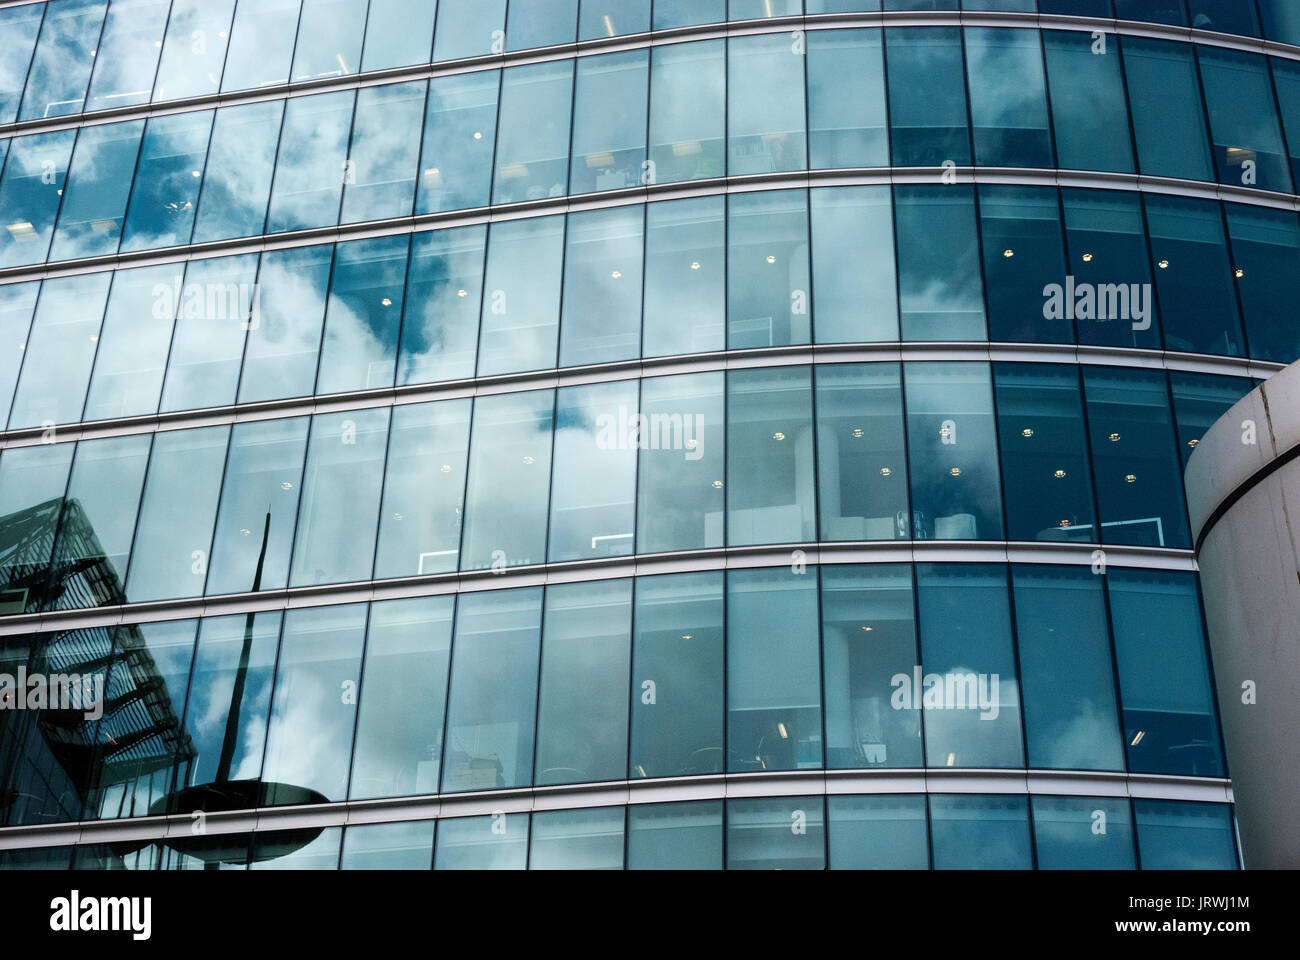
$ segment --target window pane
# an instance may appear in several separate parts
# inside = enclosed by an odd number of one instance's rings
[[[707,197],[652,203],[646,207],[645,270],[645,290],[642,355],[653,356],[699,353],[724,349],[725,285],[724,255],[725,221],[725,197]]]
[[[366,603],[288,611],[285,619],[262,776],[267,792],[266,804],[270,806],[345,800],[353,732],[356,724],[355,693],[359,680],[367,610]],[[312,791],[304,802],[301,790]]]
[[[271,233],[332,225],[338,222],[344,183],[356,179],[355,172],[346,162],[354,95],[351,90],[308,97],[288,99],[266,229]]]
[[[95,50],[95,66],[85,110],[99,110],[116,108],[149,102],[170,7],[170,0],[113,0]]]
[[[508,50],[516,50],[574,42],[575,36],[578,0],[512,0],[508,9],[507,30]]]
[[[1063,296],[1064,315],[1074,319],[1080,344],[1158,349],[1161,345],[1159,321],[1152,292],[1150,259],[1140,197],[1133,193],[1065,188],[1062,193],[1068,244],[1068,275],[1064,282],[1068,288],[1074,278],[1070,296]]]
[[[929,799],[931,815],[931,838],[934,869],[983,870],[1032,869],[1032,858],[1027,798],[1012,796],[971,796],[931,795]]]
[[[127,583],[129,599],[134,602],[202,595],[230,427],[223,426],[156,434],[154,442]]]
[[[638,578],[636,585],[635,636],[632,676],[632,725],[629,776],[639,778],[719,773],[723,770],[723,573],[714,572]]]
[[[726,853],[727,869],[821,870],[825,868],[825,831],[822,796],[737,799],[727,801],[726,835]]]
[[[486,225],[416,233],[412,241],[412,262],[408,274],[397,376],[398,385],[468,378],[474,375],[477,348],[487,230]]]
[[[632,595],[632,581],[625,579],[593,583],[557,584],[546,589],[544,631],[540,680],[535,784],[540,785],[622,780],[627,769],[629,668]]]
[[[0,48],[0,124],[13,123],[19,107],[46,6],[44,2],[0,9],[0,34],[3,38],[3,44]]]
[[[565,228],[564,216],[497,222],[490,227],[478,375],[483,376],[526,370],[555,367]]]
[[[393,385],[406,279],[409,236],[396,236],[339,243],[337,248],[315,392],[319,395],[387,387]]]
[[[1287,141],[1289,145],[1290,163],[1293,178],[1300,179],[1300,64],[1276,58],[1270,58],[1277,97]],[[1297,38],[1300,38],[1300,16],[1296,16]]]
[[[1274,318],[1285,315],[1297,298],[1297,285],[1300,281],[1300,229],[1293,213],[1239,204],[1225,204],[1231,242],[1231,257],[1242,307],[1251,357],[1287,364],[1300,357],[1300,331],[1293,324],[1278,324]]]
[[[888,540],[909,537],[906,459],[903,435],[902,398],[899,368],[895,364],[824,365],[817,367],[817,450],[821,539],[836,541]]]
[[[986,340],[983,287],[980,271],[980,247],[977,232],[974,188],[965,186],[932,187],[924,186],[899,186],[894,188],[903,340]]]
[[[1181,0],[1115,0],[1117,17],[1121,19],[1177,25],[1186,25],[1187,21]]]
[[[633,381],[561,388],[557,400],[553,479],[551,483],[549,561],[557,562],[632,554],[634,545],[637,452],[643,437],[646,444],[664,440],[663,433],[637,416],[637,383]]]
[[[896,686],[892,703],[907,709],[923,708],[927,764],[931,767],[1020,767],[1024,766],[1019,700],[1006,567],[988,564],[918,564],[917,573],[922,660],[911,676],[895,676],[890,683]]]
[[[967,28],[965,32],[967,67],[976,162],[981,165],[1046,168],[1054,165],[1048,122],[1042,49],[1038,33],[1020,29]]]
[[[996,431],[988,366],[977,363],[909,363],[905,374],[912,505],[912,536],[917,539],[956,540],[1002,540],[1002,517],[1000,505]]]
[[[18,595],[5,598],[15,612],[35,611],[41,605],[40,586],[46,579],[55,529],[61,514],[70,466],[75,448],[74,444],[43,445],[8,448],[0,458],[0,514],[13,522],[27,521],[34,527],[36,535],[14,545],[14,549],[0,556],[0,580],[6,591],[20,591]]]
[[[1014,541],[1055,541],[1100,542],[1096,525],[1086,431],[1078,371],[1073,365],[996,363],[994,367],[1002,475],[1007,511],[1007,537]]]
[[[1185,469],[1192,453],[1210,427],[1238,401],[1251,392],[1253,385],[1251,379],[1176,372],[1171,371],[1170,376],[1181,465]]]
[[[567,228],[559,366],[571,366],[631,359],[639,355],[644,246],[643,231],[644,208],[638,205],[569,214]]]
[[[808,235],[808,194],[803,190],[735,194],[728,198],[728,348],[735,349],[810,343],[810,277]]]
[[[349,797],[355,799],[432,794],[437,792],[441,757],[455,598],[448,596],[377,602],[371,605]]]
[[[817,576],[793,573],[784,568],[729,572],[727,586],[728,768],[731,772],[806,769],[822,767],[821,706],[817,641]]]
[[[898,299],[890,189],[884,186],[815,188],[810,192],[812,243],[816,253],[813,259],[813,283],[816,311],[814,330],[817,343],[887,341],[898,340]]]
[[[107,5],[106,0],[63,0],[58,3],[46,5],[46,14],[28,74],[20,121],[68,115],[82,111]]]
[[[212,562],[206,588],[208,596],[280,588],[286,585],[307,441],[308,417],[234,424],[212,552]]]
[[[1211,180],[1212,173],[1203,111],[1192,51],[1186,44],[1170,41],[1125,37],[1123,43],[1124,62],[1141,174]]]
[[[726,108],[725,40],[713,40],[656,47],[651,52],[650,118],[649,122],[650,152],[655,182],[663,183],[721,176],[725,174],[724,143]]]
[[[1225,775],[1194,574],[1111,569],[1107,575],[1124,723],[1130,769],[1136,772],[1218,777]]]
[[[1266,63],[1263,57],[1198,45],[1198,55],[1214,147],[1214,154],[1219,181],[1226,184],[1250,186],[1283,192],[1292,191],[1292,182]]]
[[[0,235],[0,268],[44,262],[50,243],[76,135],[75,129],[16,138],[10,146],[0,189],[0,208],[5,229]]]
[[[192,736],[181,726],[195,645],[197,620],[124,626],[116,630],[114,648],[116,663],[110,667],[105,695],[110,702],[96,735],[105,751],[97,756],[88,793],[85,817],[107,819],[169,813],[175,767],[193,756]],[[112,750],[114,744],[132,744],[126,749]],[[146,847],[141,856],[150,857]]]
[[[366,72],[425,63],[430,61],[437,3],[424,0],[370,0],[366,28],[362,70]]]
[[[476,399],[466,501],[466,518],[460,565],[461,570],[495,569],[544,562],[546,538],[546,508],[551,461],[554,395],[550,390],[482,397]]]
[[[111,254],[117,251],[144,125],[143,121],[83,128],[79,134],[50,255],[52,261]]]
[[[344,76],[355,73],[360,63],[362,39],[365,34],[368,0],[304,0],[298,26],[292,73],[293,82]]]
[[[281,129],[284,101],[269,101],[219,109],[213,127],[193,241],[199,243],[261,234],[264,227],[275,162],[277,139]]]
[[[1043,31],[1050,88],[1053,125],[1060,168],[1067,169],[1130,172],[1134,170],[1131,140],[1127,133],[1128,110],[1117,38],[1107,35],[1098,40],[1091,33],[1068,31]]]
[[[1013,565],[1016,624],[1023,690],[1029,767],[1037,769],[1124,770],[1124,760],[1115,702],[1114,679],[1102,582],[1088,567]]]
[[[618,806],[610,808],[596,808],[565,811],[545,811],[534,814],[528,868],[535,870],[618,870],[623,868],[625,807]]]
[[[54,576],[43,604],[48,610],[125,603],[122,583],[126,573],[150,445],[149,435],[81,441],[78,445],[63,506],[58,538],[53,550]],[[68,579],[83,569],[92,572],[82,589]]]
[[[539,636],[542,595],[540,587],[462,595],[459,599],[456,625],[441,790],[447,792],[528,786],[532,781],[535,709],[538,674]]]
[[[101,329],[101,323],[112,274],[105,272],[44,281],[30,333],[26,340],[23,366],[16,392],[9,424],[10,429],[75,422],[80,418]]]
[[[384,481],[384,491],[375,574],[377,579],[448,572],[457,570],[471,409],[469,398],[444,402],[395,407]]]
[[[219,90],[227,47],[227,41],[235,6],[235,0],[172,0],[169,21],[154,91],[154,100],[159,101],[214,94]]]
[[[458,76],[437,77],[430,81],[426,112],[417,213],[484,206],[489,203],[500,71],[486,71]]]
[[[186,244],[190,241],[213,118],[212,110],[153,118],[148,123],[142,143],[123,235],[122,251],[129,251]]]
[[[511,814],[500,813],[489,816],[449,819],[443,819],[438,823],[435,862],[435,870],[526,870],[528,853],[529,813]]]
[[[900,166],[938,166],[947,161],[963,166],[971,163],[961,35],[958,28],[929,27],[886,30],[889,102],[893,164]]]
[[[567,60],[509,68],[504,71],[501,94],[496,155],[496,172],[493,196],[493,203],[507,203],[558,197],[565,195],[568,176],[569,140],[573,85],[573,64]]]
[[[257,4],[245,3],[237,9],[222,81],[222,91],[270,86],[287,83],[299,20],[300,0],[260,0]]]
[[[896,708],[894,696],[899,677],[911,677],[918,660],[911,567],[904,565],[823,566],[821,595],[823,662],[826,708],[827,767],[843,769],[923,766],[920,711]]]
[[[313,417],[294,548],[290,587],[365,580],[371,576],[389,422],[389,409],[384,408]]]
[[[990,341],[1071,343],[1075,333],[1064,309],[1058,309],[1046,291],[1067,283],[1064,247],[1058,193],[1054,188],[987,185],[979,186],[979,202],[989,316]]]
[[[830,796],[828,800],[830,869],[862,870],[867,869],[928,869],[929,861],[925,796]]]
[[[812,168],[888,166],[888,141],[881,32],[877,30],[815,31],[807,34],[810,164]]]
[[[186,269],[184,286],[175,305],[176,321],[161,405],[163,411],[191,409],[234,403],[247,330],[252,324],[252,312],[255,302],[258,254],[192,261]]]
[[[433,60],[442,61],[500,53],[504,48],[504,33],[506,14],[506,0],[439,0]]]
[[[427,84],[419,82],[362,88],[358,91],[357,110],[349,155],[341,222],[346,223],[410,216],[413,206]]]
[[[757,174],[805,169],[807,165],[804,81],[804,56],[793,45],[789,35],[783,33],[733,38],[728,41],[728,85],[727,120],[729,152],[728,173],[732,175]]]
[[[234,780],[258,780],[260,776],[282,616],[281,612],[273,612],[203,619],[200,630],[184,725],[194,740],[194,757],[180,766],[180,785],[192,787]],[[227,723],[233,713],[239,722]]]
[[[627,870],[720,870],[722,866],[723,802],[711,801],[637,805],[628,807]]]
[[[428,870],[432,868],[435,821],[414,821],[348,826],[345,832],[340,869],[364,870]]]
[[[83,420],[99,420],[152,413],[157,410],[173,327],[172,309],[173,293],[182,284],[178,264],[137,270],[116,271],[105,315]]]
[[[1124,799],[1033,796],[1032,801],[1037,868],[1047,870],[1112,869],[1135,870],[1133,829],[1128,801]]]
[[[645,32],[650,29],[651,0],[585,0],[580,6],[578,40],[586,40]]]
[[[659,426],[660,443],[639,456],[638,552],[645,553],[721,546],[723,542],[724,480],[724,378],[720,372],[642,380],[641,413]],[[673,438],[681,422],[682,445],[663,444],[663,431]]]
[[[340,826],[306,831],[270,831],[254,834],[249,870],[337,870],[343,830]],[[304,844],[305,837],[313,834],[314,838]]]
[[[654,29],[659,30],[682,26],[726,21],[725,0],[656,0],[654,7]]]
[[[26,347],[37,297],[41,285],[39,281],[0,286],[0,420],[7,423],[21,364]]]
[[[1230,806],[1222,804],[1148,800],[1134,800],[1140,858],[1144,870],[1206,869],[1237,870],[1236,845]]]
[[[1264,36],[1270,39],[1292,44],[1300,43],[1300,14],[1289,0],[1259,0],[1259,9],[1264,28]]]
[[[578,194],[636,186],[654,179],[645,167],[646,147],[649,52],[641,50],[578,59],[574,105],[574,125],[569,193]]]
[[[1163,547],[1190,547],[1180,468],[1171,438],[1174,433],[1164,372],[1084,367],[1084,380],[1098,505],[1101,518],[1102,542]]]
[[[732,545],[806,542],[816,540],[811,382],[809,367],[780,367],[761,370],[734,370],[728,373],[727,473],[729,478],[727,542]]]
[[[243,403],[286,397],[310,395],[316,377],[327,286],[334,247],[326,245],[273,251],[263,254],[257,285],[258,307],[256,318],[248,323],[249,334],[238,400]]]

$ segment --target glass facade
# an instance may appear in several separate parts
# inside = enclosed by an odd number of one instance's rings
[[[1300,14],[1285,0],[964,0],[938,4],[871,0],[441,0],[49,0],[0,8],[0,869],[1237,869],[1232,804],[1181,473],[1213,421],[1300,349],[1290,316],[1300,293]],[[257,808],[266,815],[193,842],[162,831],[125,843],[103,831]],[[83,715],[33,696],[16,678],[61,674],[101,692]],[[280,808],[311,808],[314,827],[286,820]],[[996,26],[961,20],[962,11],[999,11]],[[1026,770],[1074,780],[1049,792]]]

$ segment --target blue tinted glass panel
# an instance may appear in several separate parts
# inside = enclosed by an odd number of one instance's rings
[[[725,228],[725,197],[702,197],[648,204],[646,208],[645,267],[645,293],[642,344],[643,356],[656,356],[706,352],[725,348],[726,275],[724,258]]]
[[[579,40],[586,40],[645,32],[650,29],[651,0],[585,0],[579,7]]]
[[[416,233],[412,240],[411,264],[408,275],[396,382],[401,385],[459,379],[473,376],[475,368],[487,229],[486,225]]]
[[[817,634],[817,583],[815,575],[778,568],[727,573],[728,770],[736,772],[819,768],[822,764],[821,704]],[[788,835],[790,822],[788,814],[784,824]]]
[[[827,767],[845,769],[892,767],[918,768],[923,766],[920,710],[896,708],[894,701],[898,676],[910,677],[918,660],[911,567],[891,564],[863,566],[828,566],[822,568],[822,651],[826,712]]]
[[[654,181],[663,183],[721,176],[725,174],[724,148],[726,107],[725,40],[713,40],[657,47],[651,51],[649,143]]]
[[[1045,291],[1066,284],[1066,265],[1058,193],[1052,188],[982,185],[978,189],[989,322],[990,341],[1070,343],[1074,338],[1073,328],[1062,305],[1053,303]]]
[[[507,0],[439,0],[433,52],[435,62],[481,56],[502,52],[504,47]]]
[[[41,286],[39,280],[25,283],[0,286],[0,419],[7,423],[9,411],[22,363],[37,297]]]
[[[194,236],[195,243],[257,235],[263,232],[275,163],[276,148],[284,109],[284,101],[272,101],[219,109],[213,126]]]
[[[966,186],[933,187],[908,185],[895,187],[895,202],[902,334],[904,340],[986,340],[983,287],[980,271],[980,247],[977,232],[974,189]]]
[[[733,349],[809,343],[811,338],[810,264],[808,238],[808,195],[805,191],[789,190],[732,195],[728,200],[728,348]]]
[[[573,42],[575,37],[578,0],[512,0],[508,7],[507,26],[507,50],[519,50]]]
[[[95,66],[85,107],[89,111],[117,108],[148,102],[152,92],[171,0],[112,0],[95,53]]]
[[[478,370],[479,376],[552,367],[556,365],[565,226],[564,216],[502,221],[491,226],[483,298]]]
[[[529,813],[440,820],[438,826],[434,870],[526,870],[528,853]]]
[[[500,71],[487,71],[463,75],[433,78],[429,85],[419,182],[417,212],[424,213],[488,205],[489,199],[496,126],[497,99],[500,82]]]
[[[301,0],[259,0],[257,4],[245,3],[237,8],[222,80],[222,91],[272,86],[288,82],[299,18]]]
[[[726,0],[658,0],[654,5],[654,18],[653,27],[657,30],[689,25],[720,22],[726,19]]]
[[[807,35],[810,168],[830,168],[884,166],[888,164],[888,135],[881,31],[877,30],[842,30],[838,31],[815,31]]]
[[[357,72],[360,63],[362,40],[365,34],[368,0],[303,0],[297,34],[291,78],[295,82],[344,76]]]
[[[1032,816],[1038,869],[1078,870],[1083,869],[1135,869],[1133,828],[1128,800],[1112,798],[1083,798],[1035,796],[1032,800]]]
[[[1089,33],[1068,31],[1043,31],[1047,70],[1050,88],[1053,128],[1061,168],[1122,172],[1133,172],[1133,150],[1126,124],[1128,110],[1118,43],[1113,36],[1105,35],[1099,40]]]
[[[1038,35],[1030,30],[970,28],[965,31],[967,67],[976,162],[985,166],[1051,167],[1053,158],[1048,122],[1042,49]]]
[[[402,66],[427,63],[430,59],[438,3],[425,0],[370,0],[368,12],[362,66],[362,70],[366,72]]]
[[[339,869],[376,870],[428,870],[432,867],[435,821],[415,821],[411,822],[385,823],[349,826],[346,830]]]
[[[1276,318],[1285,315],[1295,301],[1300,280],[1300,228],[1293,213],[1239,204],[1226,204],[1226,210],[1234,276],[1244,316],[1245,330],[1252,357],[1284,363],[1300,358],[1300,333],[1293,325],[1276,323]]]
[[[1188,45],[1171,41],[1125,37],[1122,45],[1124,65],[1136,139],[1140,173],[1209,181],[1213,175],[1200,91],[1192,49]]]
[[[406,279],[409,236],[402,235],[341,243],[337,247],[315,393],[326,394],[385,387],[393,385]]]
[[[27,78],[26,89],[19,120],[29,120],[68,115],[82,110],[102,28],[107,4],[106,0],[64,0],[48,6]]]
[[[533,816],[529,858],[529,870],[617,870],[623,867],[625,809],[619,806],[610,808],[595,808],[564,811],[540,811]]]
[[[1218,179],[1222,183],[1285,192],[1293,190],[1286,148],[1283,141],[1267,65],[1263,57],[1200,45],[1198,56],[1208,112]]]
[[[732,175],[758,174],[805,169],[807,163],[804,76],[804,54],[795,47],[787,33],[734,38],[728,41],[727,125],[729,150],[728,173]]]
[[[0,515],[17,518],[28,516],[38,530],[48,530],[48,536],[43,538],[32,548],[22,553],[14,551],[0,558],[0,580],[6,588],[24,592],[11,600],[19,612],[38,609],[42,598],[33,594],[32,586],[45,580],[56,526],[60,518],[75,444],[43,444],[38,446],[9,448],[0,459]]]
[[[42,3],[0,9],[0,71],[0,123],[6,124],[14,122],[23,93],[46,5]]]
[[[309,395],[315,382],[333,249],[330,245],[269,252],[263,255],[256,288],[257,312],[247,323],[249,335],[239,393],[240,402]]]
[[[1253,382],[1246,378],[1214,376],[1205,374],[1170,372],[1170,378],[1177,429],[1177,436],[1182,468],[1186,468],[1190,456],[1210,427],[1238,401],[1247,395],[1253,388]]]
[[[726,829],[726,869],[799,870],[820,870],[825,868],[826,844],[822,796],[734,799],[727,802]]]
[[[219,89],[236,0],[173,0],[154,90],[154,100],[159,101],[215,94]]]
[[[143,121],[83,128],[78,137],[50,255],[51,260],[66,260],[114,253],[118,248],[144,125]]]
[[[1102,579],[1086,567],[1015,565],[1013,571],[1016,625],[1023,693],[1029,768],[1036,769],[1124,770],[1124,759],[1119,727]]]
[[[971,162],[961,36],[957,28],[931,27],[886,30],[889,102],[893,164],[903,166],[938,166],[949,160],[960,166]]]
[[[647,98],[649,67],[649,51],[629,52],[582,58],[577,62],[569,193],[578,194],[629,187],[653,181],[646,166]]]
[[[830,869],[860,870],[871,869],[927,869],[929,865],[928,834],[925,796],[832,796],[827,798],[829,863]]]
[[[702,801],[629,806],[627,825],[627,870],[718,870],[722,868],[723,801]]]
[[[933,767],[1023,767],[1020,707],[1006,568],[1000,565],[968,564],[919,564],[917,570],[921,665],[890,681],[895,688],[891,703],[897,709],[923,710],[927,765]]]
[[[1026,797],[1008,796],[967,796],[933,795],[929,797],[931,817],[931,838],[934,869],[1001,870],[1032,868],[1032,843],[1030,835],[1028,801]]]
[[[363,88],[358,92],[357,109],[350,150],[341,219],[345,223],[410,216],[414,201],[427,84],[420,82]]]
[[[810,193],[811,230],[813,249],[813,283],[816,311],[814,334],[817,343],[880,341],[898,340],[898,296],[895,263],[891,193],[886,186],[813,189]]]
[[[1296,8],[1293,0],[1258,0],[1260,14],[1264,29],[1264,36],[1270,39],[1292,44],[1300,44],[1300,9]]]
[[[429,794],[437,792],[449,671],[454,605],[453,596],[379,602],[371,604],[349,796],[354,799]]]
[[[542,596],[540,587],[460,596],[458,600],[441,790],[447,792],[527,786],[532,780],[534,731]]]
[[[1195,577],[1192,573],[1123,570],[1111,569],[1107,575],[1124,723],[1130,769],[1138,772],[1206,776],[1225,775]]]
[[[1243,3],[1238,0],[1188,0],[1192,26],[1197,29],[1221,32],[1254,37],[1260,36],[1260,27],[1254,3]]]
[[[338,221],[344,184],[358,182],[356,172],[346,158],[355,95],[351,90],[336,93],[288,99],[266,229],[269,233],[331,225]]]
[[[635,630],[632,670],[632,725],[628,777],[639,778],[718,773],[723,771],[723,658],[723,573],[710,572],[639,578],[636,583]]]
[[[389,410],[385,408],[313,417],[296,532],[290,587],[363,580],[371,576],[389,422]]]
[[[76,136],[75,129],[18,138],[10,145],[0,188],[0,208],[5,229],[0,234],[0,268],[45,261],[59,208]]]
[[[559,357],[559,366],[575,366],[636,358],[639,352],[642,290],[644,207],[628,206],[605,210],[571,213],[567,219],[566,245]]]
[[[503,72],[498,128],[493,203],[506,203],[559,197],[565,195],[569,169],[569,147],[574,65],[569,60],[509,68]]]
[[[1116,16],[1121,19],[1177,25],[1187,25],[1187,20],[1182,0],[1115,0]]]
[[[213,110],[153,118],[148,122],[141,146],[123,236],[122,251],[129,251],[186,244],[190,241],[213,120]]]
[[[1214,870],[1237,870],[1236,845],[1230,806],[1222,804],[1150,800],[1138,799],[1134,801],[1139,851],[1143,870],[1207,869]]]

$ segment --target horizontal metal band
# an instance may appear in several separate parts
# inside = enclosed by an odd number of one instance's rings
[[[623,361],[352,392],[323,396],[311,396],[44,427],[38,426],[0,432],[0,449],[142,434],[226,424],[351,411],[570,386],[746,368],[852,363],[947,362],[1016,362],[1100,365],[1266,379],[1286,365],[1280,363],[1168,351],[1066,344],[913,341],[905,342],[806,345],[749,349]]]
[[[945,169],[938,167],[892,167],[848,168],[723,177],[624,188],[608,191],[292,231],[0,269],[0,285],[51,278],[100,273],[127,267],[159,265],[362,239],[400,235],[527,218],[592,211],[653,202],[774,190],[841,186],[932,185],[951,184],[1014,185],[1116,190],[1234,202],[1300,213],[1300,195],[1177,178],[1042,168],[965,167]]]
[[[1241,500],[1276,472],[1300,458],[1300,445],[1296,445],[1277,455],[1246,478],[1230,492],[1210,511],[1195,537],[1194,552],[1198,557],[1209,535],[1228,512]]]
[[[0,125],[0,137],[16,136],[115,121],[147,118],[235,104],[296,97],[376,85],[638,49],[690,41],[811,30],[921,26],[991,27],[1107,33],[1199,44],[1300,61],[1300,46],[1191,28],[1119,19],[1022,12],[980,11],[888,11],[833,14],[810,14],[686,26],[447,61],[359,73],[345,77],[293,82],[265,87],[23,121]],[[0,4],[14,7],[34,0]]]
[[[1089,566],[1103,558],[1106,566],[1195,572],[1197,568],[1192,550],[1040,541],[1024,542],[986,541],[891,540],[742,546],[518,566],[500,571],[480,570],[272,590],[0,617],[0,636],[9,636],[367,602],[691,572],[840,564],[1001,563]]]
[[[406,798],[339,802],[313,806],[266,808],[208,814],[204,819],[204,835],[225,835],[297,829],[430,820],[487,815],[688,801],[791,796],[934,794],[993,794],[1039,796],[1076,796],[1182,800],[1218,803],[1234,802],[1229,779],[1080,771],[935,768],[771,772],[748,774],[727,774],[419,796]],[[195,820],[188,814],[0,828],[0,850],[156,840],[174,837],[193,839]]]

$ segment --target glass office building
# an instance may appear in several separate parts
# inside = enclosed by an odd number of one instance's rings
[[[1237,841],[1181,471],[1219,414],[1300,353],[1300,0],[306,0],[54,0],[0,5],[0,868],[1237,868]],[[79,709],[61,696],[80,683],[99,696]]]

